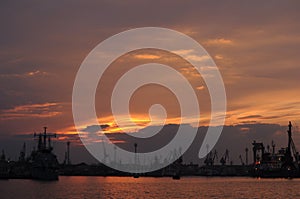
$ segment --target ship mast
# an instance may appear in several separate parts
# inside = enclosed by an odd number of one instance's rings
[[[287,152],[290,157],[291,155],[291,149],[292,135],[291,136],[292,132],[292,129],[291,131],[292,127],[291,121],[290,121],[288,126],[289,128],[287,132],[288,132],[288,145]]]
[[[47,133],[47,127],[44,127],[44,131],[43,133],[39,133],[39,134],[34,133],[34,137],[37,137],[38,135],[38,149],[39,151],[43,150],[47,150],[52,151],[53,147],[52,149],[51,142],[51,137],[56,137],[56,134],[51,133]],[[48,139],[48,147],[47,144],[47,137]]]

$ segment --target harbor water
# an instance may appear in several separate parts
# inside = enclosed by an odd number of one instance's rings
[[[279,198],[300,198],[300,179],[267,179],[232,177],[212,177],[208,178],[204,177],[184,177],[179,180],[172,180],[172,178],[150,178],[142,177],[138,178],[128,177],[68,177],[60,176],[59,181],[44,182],[42,181],[10,179],[11,180],[0,180],[0,199],[12,198],[31,199],[31,198],[56,199],[73,198],[71,199],[94,198],[124,198],[128,199],[137,198],[162,198],[166,199],[181,198],[268,198],[272,199]]]

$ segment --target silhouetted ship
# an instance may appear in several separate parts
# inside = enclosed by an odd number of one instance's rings
[[[53,148],[51,145],[51,137],[56,137],[56,134],[50,134],[46,132],[47,128],[45,126],[44,129],[44,133],[34,134],[35,137],[38,137],[38,149],[35,151],[33,151],[30,158],[32,162],[31,165],[31,175],[32,179],[43,180],[58,180],[58,174],[59,164],[56,157],[57,156],[52,153]]]
[[[266,151],[263,143],[258,143],[254,141],[252,144],[253,146],[253,158],[254,160],[253,167],[250,172],[252,176],[256,177],[269,178],[288,178],[299,177],[299,154],[296,149],[294,142],[292,138],[292,125],[289,121],[288,130],[288,144],[286,148],[282,148],[275,154],[275,145],[272,141],[272,152]]]

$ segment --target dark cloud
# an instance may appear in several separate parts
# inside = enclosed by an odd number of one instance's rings
[[[246,119],[253,119],[260,118],[263,116],[259,115],[247,115],[249,116],[239,117],[237,118],[242,120]]]
[[[106,124],[101,124],[103,125],[98,126],[100,125],[95,125],[87,126],[86,128],[82,129],[83,132],[94,133],[99,132],[101,130],[105,131],[106,129],[110,127],[110,125]]]

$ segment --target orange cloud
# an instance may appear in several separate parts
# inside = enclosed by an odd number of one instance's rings
[[[2,110],[0,114],[1,118],[1,120],[7,120],[23,118],[38,118],[53,117],[61,114],[61,111],[56,110],[61,108],[58,106],[61,104],[57,103],[45,103],[43,104],[31,104],[16,106],[10,109]]]
[[[210,59],[211,58],[207,55],[200,56],[196,54],[195,53],[193,49],[182,49],[180,50],[172,51],[172,53],[182,56],[188,59],[193,61],[200,62]]]
[[[138,54],[133,56],[135,57],[133,58],[142,59],[158,59],[162,57],[158,55],[148,54]]]
[[[34,71],[33,71],[26,73],[25,74],[25,75],[30,76],[43,75],[47,75],[48,73],[38,70]]]
[[[203,85],[201,86],[196,87],[197,90],[204,90],[205,88]]]
[[[215,55],[214,58],[218,60],[222,60],[224,57],[221,55]]]
[[[32,77],[41,76],[49,75],[50,74],[44,71],[36,70],[35,71],[31,71],[21,74],[0,74],[0,77],[7,78],[28,78]]]
[[[188,55],[194,52],[194,50],[192,49],[182,49],[180,50],[172,51],[172,53],[180,55]]]
[[[233,40],[221,38],[217,38],[219,39],[210,39],[205,42],[204,43],[209,46],[218,45],[233,45],[234,41],[233,43]]]
[[[197,78],[195,79],[199,79],[201,76],[195,68],[187,67],[183,67],[181,68],[180,69],[180,70],[182,73],[184,75],[188,78],[192,79]]]

